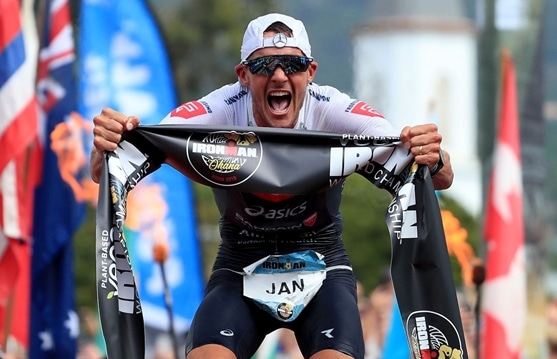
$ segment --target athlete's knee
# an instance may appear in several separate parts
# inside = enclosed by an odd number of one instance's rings
[[[208,344],[192,349],[187,355],[186,359],[212,359],[216,358],[223,359],[236,359],[235,354],[229,349],[221,345],[215,344]]]
[[[330,349],[326,349],[318,352],[314,354],[309,358],[311,359],[353,359],[353,357],[336,350]]]

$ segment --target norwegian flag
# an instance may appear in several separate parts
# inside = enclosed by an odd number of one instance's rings
[[[79,333],[79,322],[75,307],[73,267],[73,235],[83,220],[85,212],[85,204],[77,200],[74,191],[78,191],[85,171],[82,153],[80,118],[75,113],[77,100],[73,64],[75,57],[74,44],[68,0],[46,0],[44,4],[44,15],[39,56],[37,94],[41,110],[41,126],[42,170],[40,183],[35,193],[31,293],[30,357],[38,359],[55,358],[76,358],[77,340]]]
[[[520,358],[526,313],[526,286],[523,213],[522,196],[522,178],[519,121],[518,117],[515,70],[510,53],[504,52],[502,58],[502,96],[500,106],[500,117],[497,142],[495,146],[492,170],[488,194],[484,233],[486,241],[486,280],[484,284],[483,309],[484,330],[482,337],[483,350],[481,358],[493,358],[516,359]]]
[[[0,149],[0,173],[4,173],[6,166],[20,155],[34,139],[37,127],[36,104],[34,86],[35,81],[33,63],[26,54],[19,2],[18,0],[0,0],[0,65],[0,102],[2,106],[0,110]],[[19,235],[18,230],[14,228],[14,233]]]
[[[28,324],[30,241],[32,226],[32,210],[35,181],[32,152],[30,147],[37,134],[38,118],[35,94],[35,60],[33,56],[33,45],[34,18],[31,25],[26,16],[26,25],[22,22],[20,0],[0,0],[0,229],[0,315],[0,347],[8,340],[26,348],[28,344]],[[25,25],[25,37],[22,25]]]

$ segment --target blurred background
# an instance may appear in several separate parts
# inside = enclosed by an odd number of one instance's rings
[[[478,302],[482,281],[474,280],[473,269],[484,266],[486,250],[484,231],[489,178],[493,165],[502,90],[502,51],[507,50],[515,64],[521,152],[527,311],[526,328],[522,358],[551,358],[555,346],[553,297],[557,297],[557,243],[555,236],[557,183],[551,180],[557,172],[557,52],[556,32],[557,0],[281,0],[162,0],[142,2],[162,43],[145,45],[131,44],[144,23],[133,24],[133,12],[107,0],[68,1],[76,55],[73,67],[79,118],[67,123],[80,128],[83,156],[91,147],[90,120],[106,105],[146,119],[143,123],[155,123],[176,105],[201,96],[236,79],[233,68],[239,61],[239,50],[245,26],[252,18],[268,12],[283,12],[304,21],[311,40],[312,54],[319,65],[315,83],[330,85],[370,104],[401,129],[406,125],[435,122],[443,136],[443,148],[450,153],[455,175],[453,187],[439,194],[454,278],[464,310],[463,319],[470,317],[468,345],[471,358],[477,356]],[[218,243],[218,214],[209,188],[177,178],[170,184],[158,184],[154,180],[130,195],[127,232],[146,317],[148,356],[156,359],[156,349],[183,345],[183,337],[209,274]],[[344,239],[361,286],[363,322],[373,322],[370,336],[377,345],[366,358],[383,358],[385,323],[389,323],[392,294],[387,273],[392,251],[383,215],[391,196],[372,187],[365,179],[351,176],[343,196]],[[83,163],[69,175],[79,182],[65,191],[81,206],[73,212],[61,196],[48,199],[49,187],[43,184],[34,201],[45,198],[61,207],[58,218],[76,217],[68,230],[70,242],[59,246],[72,247],[70,278],[80,330],[77,353],[86,359],[85,345],[96,346],[91,358],[103,356],[103,346],[98,327],[95,258],[96,187],[87,181],[87,163]],[[148,85],[164,99],[156,100],[159,112],[148,113],[144,92],[136,89],[121,97],[122,89],[133,87],[127,76],[137,79],[147,74],[128,71],[140,61],[133,57],[136,46],[146,56],[162,61],[155,68],[168,67],[170,75],[151,75],[159,79],[169,76],[164,91],[152,84]],[[42,348],[46,341],[33,338],[33,325],[26,345],[8,335],[16,319],[5,314],[2,347],[23,357],[40,358],[55,345],[33,355],[33,343]],[[289,339],[276,336],[275,341],[283,340],[281,353],[263,348],[259,358],[295,358],[298,353],[287,354]],[[38,32],[44,36],[45,3],[41,2],[26,5],[35,13]],[[154,260],[152,248],[157,246],[160,232],[170,253],[160,264]],[[168,218],[174,207],[181,208],[184,202],[192,205],[175,218]],[[18,316],[11,297],[6,294],[6,313]],[[112,15],[131,15],[119,25],[112,24]],[[33,257],[32,283],[41,279]],[[35,216],[45,216],[48,210],[35,203]],[[37,241],[37,228],[52,230],[51,223],[35,226],[33,238]],[[52,294],[41,297],[39,305],[47,305]],[[166,312],[170,304],[177,315],[169,319]],[[165,289],[170,289],[172,304],[165,300]],[[104,7],[105,12],[94,15],[94,6]],[[52,145],[53,163],[61,159]],[[112,39],[111,31],[121,31],[123,35]],[[180,186],[186,193],[173,192]],[[126,30],[135,35],[125,38]],[[176,333],[168,333],[172,324]],[[178,236],[188,231],[186,239]]]

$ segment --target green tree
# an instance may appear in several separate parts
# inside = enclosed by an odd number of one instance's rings
[[[391,196],[387,191],[378,189],[366,179],[358,175],[352,175],[347,180],[343,194],[341,209],[343,220],[343,239],[357,277],[367,292],[378,284],[380,275],[390,264],[391,247],[388,229],[385,220],[385,212],[391,200]]]
[[[387,191],[378,189],[361,176],[352,175],[347,180],[343,196],[341,208],[344,222],[343,240],[349,254],[356,274],[366,291],[373,289],[379,282],[384,271],[390,267],[391,255],[391,244],[388,230],[385,219],[385,212],[392,198]],[[469,234],[467,240],[475,251],[478,246],[479,237],[478,230],[478,222],[452,199],[441,195],[440,206],[452,212]],[[450,257],[452,268],[453,277],[457,286],[462,285],[461,266],[454,257]]]
[[[74,253],[74,270],[76,294],[76,302],[78,308],[85,307],[92,308],[96,308],[97,303],[95,279],[96,281],[95,250],[95,232],[96,228],[95,215],[95,208],[88,207],[87,211],[87,215],[82,225],[75,234],[73,239]]]
[[[250,20],[262,14],[277,10],[270,1],[242,0],[232,2],[228,0],[191,0],[179,7],[165,20],[163,29],[173,67],[175,81],[181,101],[196,99],[223,85],[236,81],[234,66],[238,64],[240,59],[240,48],[245,27]]]

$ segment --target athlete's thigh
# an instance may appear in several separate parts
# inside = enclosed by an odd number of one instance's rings
[[[192,349],[208,344],[219,344],[229,349],[236,354],[238,359],[249,358],[258,348],[266,333],[264,318],[265,313],[257,313],[258,309],[242,295],[242,275],[226,271],[219,271],[217,275],[213,274],[207,286],[207,292],[194,317],[186,341],[186,354]]]
[[[300,317],[294,328],[299,346],[305,357],[309,357],[314,354],[323,350],[332,349],[359,359],[364,357],[365,351],[361,322],[356,298],[356,280],[352,271],[344,270],[335,270],[327,272],[327,277],[319,291],[309,304]]]

